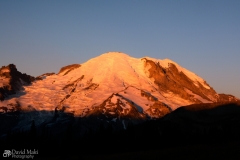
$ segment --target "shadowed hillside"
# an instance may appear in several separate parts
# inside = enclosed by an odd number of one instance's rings
[[[66,119],[53,124],[56,115],[54,115],[50,121],[38,126],[33,120],[29,125],[29,130],[23,131],[19,130],[14,132],[9,131],[3,139],[2,135],[1,143],[3,148],[34,148],[39,150],[39,157],[52,157],[58,159],[63,157],[93,159],[97,157],[100,159],[110,159],[120,157],[119,159],[127,159],[136,158],[141,159],[170,158],[174,158],[172,154],[176,154],[180,157],[199,159],[210,157],[220,159],[229,157],[233,159],[240,156],[238,152],[240,148],[240,108],[239,104],[215,104],[215,106],[211,104],[209,109],[205,103],[200,109],[196,109],[194,105],[179,108],[161,119],[145,121],[135,126],[129,121],[126,129],[120,129],[121,123],[110,123],[93,117],[89,118],[75,118],[70,115],[57,115],[60,116],[65,116]]]

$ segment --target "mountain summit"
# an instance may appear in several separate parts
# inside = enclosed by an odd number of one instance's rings
[[[21,94],[17,92],[4,100],[0,104],[5,109],[0,111],[7,112],[11,110],[17,110],[16,107],[26,111],[30,110],[41,111],[61,111],[82,117],[88,117],[94,115],[104,116],[114,118],[126,118],[133,117],[139,119],[143,119],[148,117],[153,118],[159,118],[176,109],[181,106],[200,103],[209,103],[225,101],[239,101],[234,96],[217,94],[214,89],[207,84],[205,80],[174,62],[168,59],[161,60],[148,57],[138,58],[134,58],[124,53],[118,52],[109,52],[93,58],[82,64],[75,64],[66,66],[60,69],[59,74],[44,74],[38,77],[29,85],[22,87]]]

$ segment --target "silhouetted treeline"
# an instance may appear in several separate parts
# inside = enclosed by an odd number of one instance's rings
[[[91,129],[83,131],[82,135],[75,134],[81,132],[77,126],[70,123],[58,127],[66,128],[60,133],[54,133],[51,127],[46,127],[37,128],[33,120],[29,131],[8,132],[6,138],[1,140],[1,146],[5,149],[39,149],[39,156],[66,156],[76,154],[79,156],[99,154],[114,154],[126,152],[133,152],[157,149],[162,149],[178,147],[190,145],[224,145],[233,142],[240,150],[240,112],[238,112],[239,108],[228,106],[233,112],[225,114],[224,109],[221,108],[212,110],[202,111],[192,111],[181,108],[176,110],[164,118],[156,120],[151,120],[135,125],[129,123],[126,129],[118,130],[115,129],[114,123],[108,123],[103,121],[98,122],[99,126],[98,129]],[[79,126],[81,122],[79,119]]]

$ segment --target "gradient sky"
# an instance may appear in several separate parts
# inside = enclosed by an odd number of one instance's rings
[[[232,94],[240,98],[240,0],[124,0],[37,0],[0,0],[0,66],[7,65],[11,63],[15,64],[19,71],[35,76],[48,72],[53,72],[57,73],[61,67],[75,63],[82,63],[105,52],[112,51],[120,51],[136,58],[147,56],[159,59],[169,58],[188,70],[192,71],[204,79],[219,93]]]

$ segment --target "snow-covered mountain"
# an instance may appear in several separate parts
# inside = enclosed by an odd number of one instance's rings
[[[95,115],[108,117],[114,121],[116,118],[133,117],[137,119],[144,119],[148,117],[155,118],[161,117],[182,106],[199,103],[208,103],[224,101],[238,101],[238,99],[230,95],[217,94],[214,89],[207,84],[205,80],[174,62],[168,59],[161,60],[148,57],[138,58],[134,58],[120,52],[109,52],[93,58],[82,64],[75,64],[63,67],[57,74],[52,73],[44,74],[38,77],[31,83],[34,78],[26,75],[29,79],[19,78],[18,82],[22,84],[22,88],[15,89],[16,93],[8,96],[2,92],[0,96],[4,97],[0,103],[0,112],[7,112],[16,110],[27,111],[60,111],[72,114],[78,117],[87,117]],[[9,68],[5,67],[1,69],[0,89],[3,90],[5,86],[9,86],[11,79],[3,75],[10,72]],[[26,81],[29,85],[24,85]]]

